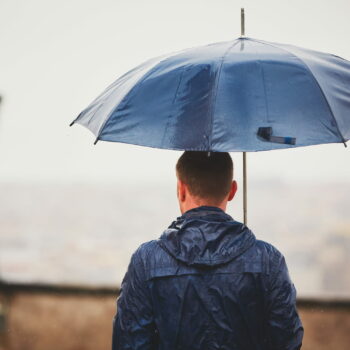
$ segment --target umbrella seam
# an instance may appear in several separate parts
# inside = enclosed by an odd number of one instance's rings
[[[264,69],[263,64],[259,58],[258,60],[258,64],[260,67],[262,78],[262,80],[264,92],[265,107],[266,119],[267,123],[271,123],[270,117],[270,113],[268,104],[268,100],[267,96],[268,96],[267,92],[266,83],[266,78]]]
[[[260,61],[262,60],[258,58],[257,60],[258,66],[259,66],[262,79],[262,83],[264,92],[265,110],[265,114],[266,120],[267,123],[271,123],[269,116],[269,109],[267,95],[266,82],[265,73],[263,65],[264,64]],[[256,48],[255,50],[257,57],[261,57],[260,56],[258,52]]]
[[[181,82],[182,82],[185,69],[187,69],[183,65],[180,78],[176,89],[172,103],[172,107],[174,105],[177,98],[178,93]],[[162,147],[163,147],[166,134],[168,130],[170,123],[171,117],[173,116],[172,113],[169,113],[167,118],[167,122],[165,128],[163,136],[161,143]]]
[[[344,144],[346,141],[341,132],[339,128],[338,124],[331,107],[325,93],[324,92],[319,83],[315,77],[312,71],[306,62],[302,59],[296,55],[285,48],[276,46],[276,45],[255,39],[248,39],[259,43],[262,44],[268,45],[278,49],[283,50],[287,52],[298,59],[306,68],[311,74],[312,77],[319,89],[322,95],[335,122],[337,130]]]
[[[161,63],[172,57],[175,53],[171,53],[164,56],[167,56],[165,57],[164,57],[159,61],[137,80],[130,89],[125,95],[116,107],[116,108],[113,109],[104,122],[98,132],[98,135],[95,142],[97,142],[100,138],[101,133],[102,135],[103,130],[107,124],[114,112],[118,111],[119,106],[126,101],[129,96],[133,91],[138,89],[144,80],[148,78],[154,71],[155,68]],[[184,51],[186,50],[181,50]]]
[[[75,124],[75,123],[79,122],[80,117],[84,114],[84,112],[92,106],[97,99],[98,101],[99,95],[91,102],[89,106],[87,106],[84,110],[80,112],[78,116],[72,121],[71,125]],[[95,115],[98,109],[99,111],[100,107],[98,107],[92,114],[92,115],[89,119],[87,123],[87,125],[89,125],[92,119]]]
[[[211,150],[212,142],[213,136],[212,138],[213,132],[213,126],[214,122],[213,121],[216,108],[216,104],[218,92],[218,87],[222,69],[223,64],[226,57],[229,52],[239,41],[236,38],[233,43],[226,51],[222,57],[220,64],[219,70],[217,74],[217,76],[215,80],[215,87],[213,95],[214,95],[211,100],[211,125],[210,129],[211,131],[209,135],[208,150],[209,151]]]

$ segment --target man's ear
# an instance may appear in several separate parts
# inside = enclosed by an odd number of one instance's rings
[[[234,197],[237,191],[237,183],[236,181],[232,181],[231,187],[228,198],[228,201],[231,201]]]
[[[186,199],[186,186],[182,181],[178,179],[177,182],[177,192],[178,198],[180,202],[184,202]]]

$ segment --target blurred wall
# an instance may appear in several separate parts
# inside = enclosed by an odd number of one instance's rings
[[[0,322],[0,350],[102,350],[111,348],[111,338],[112,320],[115,313],[115,302],[119,291],[110,289],[97,289],[73,287],[59,287],[31,285],[0,285],[0,302],[4,323]],[[348,350],[350,342],[350,301],[335,301],[309,300],[303,299],[298,301],[299,312],[304,325],[305,331],[303,350]]]

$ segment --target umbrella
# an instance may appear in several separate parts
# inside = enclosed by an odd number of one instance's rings
[[[273,43],[244,36],[244,11],[242,11],[242,36],[235,40],[193,48],[151,59],[122,76],[112,84],[85,109],[79,115],[71,124],[78,123],[92,131],[96,137],[95,143],[100,140],[126,143],[165,149],[226,152],[235,151],[244,151],[244,179],[246,179],[245,152],[252,151],[262,151],[329,143],[345,143],[350,137],[350,62],[337,56],[283,44]],[[246,180],[244,184],[244,206],[246,209]]]

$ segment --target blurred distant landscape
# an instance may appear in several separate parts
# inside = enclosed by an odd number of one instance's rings
[[[124,275],[132,252],[144,241],[158,238],[166,227],[179,215],[174,186],[156,185],[129,186],[73,184],[14,184],[0,184],[0,279],[13,282],[33,282],[82,285],[119,286]],[[274,244],[286,257],[291,276],[296,286],[299,296],[332,297],[350,297],[350,203],[349,198],[350,184],[308,184],[298,183],[292,185],[271,181],[249,183],[249,225],[258,238]],[[228,210],[228,214],[241,221],[240,196]]]

